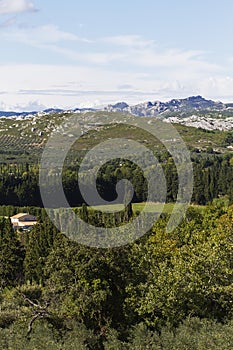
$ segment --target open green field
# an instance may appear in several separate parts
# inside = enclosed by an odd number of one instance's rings
[[[96,210],[108,212],[114,211],[114,212],[123,210],[125,205],[121,204],[114,204],[110,205],[100,206],[90,207]],[[157,203],[148,203],[146,211],[149,212],[159,212],[161,209],[161,204]],[[174,207],[175,203],[165,203],[164,207],[162,212],[165,213],[170,214],[172,211]],[[141,211],[142,211],[145,205],[145,203],[133,203],[132,206],[134,212]],[[202,212],[204,210],[205,206],[197,205],[193,205],[193,204],[189,206],[198,209]]]

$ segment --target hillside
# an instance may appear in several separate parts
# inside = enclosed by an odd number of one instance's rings
[[[23,116],[5,117],[0,117],[0,150],[2,162],[17,162],[21,160],[25,161],[34,162],[38,160],[50,133],[62,123],[69,114],[60,111],[59,113],[39,114]],[[119,124],[108,126],[92,125],[93,118],[111,115],[115,120],[119,119],[120,114],[113,112],[102,112],[85,112],[80,115],[87,133],[83,135],[79,142],[74,145],[73,150],[73,158],[80,154],[80,152],[91,148],[95,145],[106,139],[119,137],[132,138],[146,144],[148,147],[157,149],[162,147],[160,143],[154,139],[151,135],[139,129],[134,129],[132,133],[132,127]],[[179,124],[174,124],[180,134],[191,150],[198,152],[202,151],[207,152],[215,152],[219,153],[232,152],[233,148],[233,131],[207,130]],[[150,118],[146,117],[146,122],[154,122],[156,118]]]

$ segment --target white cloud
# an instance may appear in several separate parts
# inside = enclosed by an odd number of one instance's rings
[[[150,100],[167,100],[171,98],[179,98],[199,94],[205,97],[219,99],[225,101],[233,101],[233,79],[228,77],[221,76],[213,78],[211,76],[203,77],[199,76],[199,79],[193,80],[188,80],[181,76],[179,79],[174,79],[167,76],[160,78],[152,74],[139,73],[127,71],[127,72],[105,69],[102,67],[79,65],[36,65],[0,65],[0,73],[2,84],[3,95],[1,95],[1,100],[5,105],[4,109],[21,110],[44,109],[44,107],[58,107],[65,108],[87,106],[104,105],[120,101],[125,101],[132,104]],[[14,84],[12,84],[12,80],[8,77],[14,77]]]
[[[133,47],[140,48],[142,49],[148,47],[152,47],[156,46],[156,44],[154,40],[147,40],[142,37],[143,36],[137,35],[119,35],[121,36],[116,36],[106,37],[98,40],[101,42],[118,46]]]
[[[47,108],[46,107],[46,106],[39,102],[41,101],[38,100],[37,100],[28,101],[28,102],[24,104],[16,104],[12,106],[11,105],[11,110],[16,111],[22,111],[26,112],[37,111],[41,111]],[[6,106],[5,107],[6,109]]]
[[[116,70],[119,64],[122,70],[135,69],[135,71],[142,70],[146,72],[157,69],[157,76],[169,75],[175,79],[186,75],[187,79],[196,78],[201,74],[207,75],[208,73],[219,72],[223,69],[219,65],[209,62],[202,57],[205,53],[201,51],[188,51],[175,49],[167,50],[162,50],[158,48],[157,50],[147,49],[112,50],[111,48],[102,48],[97,52],[86,51],[77,49],[70,49],[56,45],[43,46],[42,47],[64,56],[73,61],[81,62],[86,64],[103,65],[115,67]]]
[[[198,50],[182,50],[175,48],[162,48],[153,40],[147,40],[139,35],[123,35],[119,36],[106,37],[98,40],[110,46],[106,49],[108,53],[114,48],[114,54],[109,54],[108,57],[109,62],[119,61],[119,62],[135,66],[149,68],[155,68],[171,70],[173,76],[176,71],[175,75],[186,74],[193,76],[200,72],[214,72],[221,70],[221,67],[204,59],[206,52]],[[121,55],[117,56],[117,55],[120,51]]]
[[[14,41],[26,44],[33,46],[42,46],[48,44],[53,44],[64,41],[79,41],[86,42],[87,40],[81,38],[75,34],[60,30],[59,27],[51,24],[46,25],[35,27],[23,27],[15,29],[15,28],[10,31],[6,31],[1,34],[4,39]]]
[[[149,82],[142,84],[142,74],[129,73],[105,70],[104,68],[97,68],[84,66],[68,65],[23,65],[0,65],[0,71],[1,81],[4,82],[3,87],[4,91],[8,91],[8,93],[3,95],[1,99],[9,109],[13,109],[17,106],[24,106],[34,100],[38,100],[40,104],[50,107],[61,107],[66,108],[72,106],[79,106],[90,105],[91,101],[95,104],[105,104],[124,99],[130,102],[142,101],[150,97],[157,95],[153,87],[155,83]],[[123,90],[118,88],[118,86],[131,81],[132,90]],[[8,77],[14,77],[14,84],[12,84],[12,80]],[[143,89],[148,90],[144,95]],[[140,86],[140,90],[136,89]]]
[[[33,107],[33,101],[37,101],[34,106],[58,107],[64,108],[74,106],[80,106],[112,103],[122,100],[132,104],[148,100],[165,100],[199,94],[209,98],[220,98],[224,101],[233,99],[233,79],[227,78],[224,69],[220,66],[207,60],[206,52],[195,50],[168,49],[160,47],[150,40],[146,40],[140,36],[134,35],[121,36],[90,40],[81,38],[75,34],[64,31],[53,25],[45,25],[32,28],[26,27],[6,29],[0,32],[0,38],[26,44],[33,48],[37,47],[46,50],[46,57],[49,57],[49,50],[67,58],[66,64],[62,65],[16,64],[0,65],[0,73],[3,90],[9,92],[0,99],[9,107],[20,109]],[[14,85],[10,78],[14,76]]]
[[[32,12],[36,11],[35,4],[34,6],[33,2],[26,0],[0,0],[0,14],[22,13],[27,12]]]
[[[78,62],[83,64],[107,66],[113,67],[118,70],[119,64],[122,70],[134,69],[136,71],[143,69],[145,72],[157,70],[157,78],[170,75],[174,79],[178,79],[185,76],[190,79],[211,73],[220,71],[222,69],[217,64],[210,62],[204,59],[206,52],[194,50],[165,49],[157,46],[153,40],[146,40],[142,37],[138,35],[126,35],[102,38],[94,40],[90,40],[80,37],[75,34],[68,32],[62,30],[56,26],[51,24],[32,28],[19,28],[5,31],[0,34],[3,39],[14,41],[21,43],[47,51],[46,56],[50,52],[54,52],[74,62]],[[68,42],[74,43],[68,47],[64,44]],[[80,48],[80,43],[86,43],[85,47]]]

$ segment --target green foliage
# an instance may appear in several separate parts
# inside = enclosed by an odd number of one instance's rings
[[[84,323],[89,328],[93,328],[102,332],[104,328],[113,323],[118,326],[123,319],[123,307],[122,303],[124,294],[125,282],[125,278],[123,268],[126,268],[127,259],[123,252],[86,248],[68,240],[61,236],[56,242],[56,244],[47,261],[46,268],[46,289],[45,296],[51,300],[54,308],[59,316],[64,317],[66,315]]]
[[[34,227],[30,233],[29,238],[27,245],[26,254],[24,262],[25,274],[25,279],[29,281],[38,283],[42,283],[44,279],[44,269],[47,258],[52,248],[58,233],[57,230],[47,218],[44,222],[39,224]]]
[[[1,349],[8,350],[76,350],[95,349],[98,344],[98,342],[96,338],[91,331],[86,330],[85,326],[80,324],[69,325],[69,329],[63,336],[58,334],[49,323],[44,321],[39,321],[35,326],[33,332],[30,337],[26,337],[25,335],[27,331],[25,325],[22,323],[17,323],[12,326],[8,329],[0,329],[0,345]]]
[[[17,285],[18,283],[22,282],[23,278],[23,261],[25,252],[10,222],[10,220],[2,218],[0,221],[0,289],[4,288],[4,287]]]
[[[97,249],[85,247],[68,239],[62,234],[58,233],[46,218],[29,233],[28,241],[23,249],[17,235],[13,230],[9,221],[5,219],[0,220],[1,248],[7,259],[2,261],[3,265],[0,270],[2,285],[0,296],[0,343],[3,349],[97,349],[101,350],[122,349],[160,349],[189,349],[193,350],[216,349],[231,349],[233,345],[233,308],[232,304],[233,288],[233,207],[228,207],[219,200],[215,205],[209,205],[203,210],[193,207],[189,208],[186,217],[177,229],[171,233],[166,232],[167,216],[159,219],[149,233],[134,243],[125,247],[106,249]],[[84,205],[80,215],[87,215],[86,220],[93,220],[92,215]],[[133,209],[128,207],[121,217],[129,218]],[[22,254],[26,249],[26,255]]]
[[[197,153],[191,153],[194,173],[194,187],[192,199],[193,203],[204,205],[216,198],[227,196],[232,203],[233,199],[233,174],[232,170],[233,162],[231,153],[217,154],[212,149],[207,152]],[[25,162],[21,164],[0,164],[0,205],[15,206],[42,206],[39,188],[39,166],[36,164],[29,164]],[[144,202],[147,198],[147,184],[146,175],[151,168],[145,164],[146,168],[144,173],[137,165],[127,160],[114,159],[108,162],[100,168],[97,178],[97,188],[101,196],[107,200],[111,201],[116,198],[116,183],[124,178],[129,180],[133,185],[134,189],[133,202]],[[91,163],[86,166],[86,170],[80,174],[79,171],[79,166],[82,156],[80,154],[76,162],[69,161],[64,167],[63,172],[63,181],[64,191],[71,206],[73,207],[82,205],[84,201],[79,190],[78,182],[78,178],[84,178],[88,176],[88,170],[92,165]],[[163,150],[154,149],[154,152],[162,167],[166,178],[167,186],[167,202],[173,202],[176,200],[178,187],[178,179],[177,172],[172,156]],[[59,185],[51,174],[47,174],[51,181],[51,185],[48,189],[48,195],[52,196],[57,193]],[[56,202],[54,206],[59,207],[60,203]],[[13,210],[13,207],[9,208],[9,212]]]
[[[231,350],[233,346],[233,326],[232,321],[226,324],[222,324],[207,320],[208,319],[188,318],[174,330],[169,327],[163,327],[160,333],[150,331],[144,324],[139,324],[131,329],[127,341],[120,341],[116,333],[114,333],[109,335],[107,340],[104,344],[104,349],[107,350],[163,350],[207,350],[205,349],[214,350]]]

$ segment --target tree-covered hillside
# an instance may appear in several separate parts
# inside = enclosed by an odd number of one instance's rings
[[[172,233],[166,233],[167,216],[158,220],[151,231],[139,240],[125,247],[106,249],[88,248],[71,241],[56,230],[42,214],[39,224],[29,233],[15,233],[7,219],[2,219],[0,223],[0,255],[1,259],[0,280],[1,289],[0,294],[0,343],[2,349],[117,349],[194,349],[233,349],[232,302],[233,260],[232,254],[233,220],[233,207],[224,207],[221,203],[215,206],[209,206],[203,211],[193,208],[188,209],[186,217],[178,228]],[[85,220],[92,220],[91,213]]]

